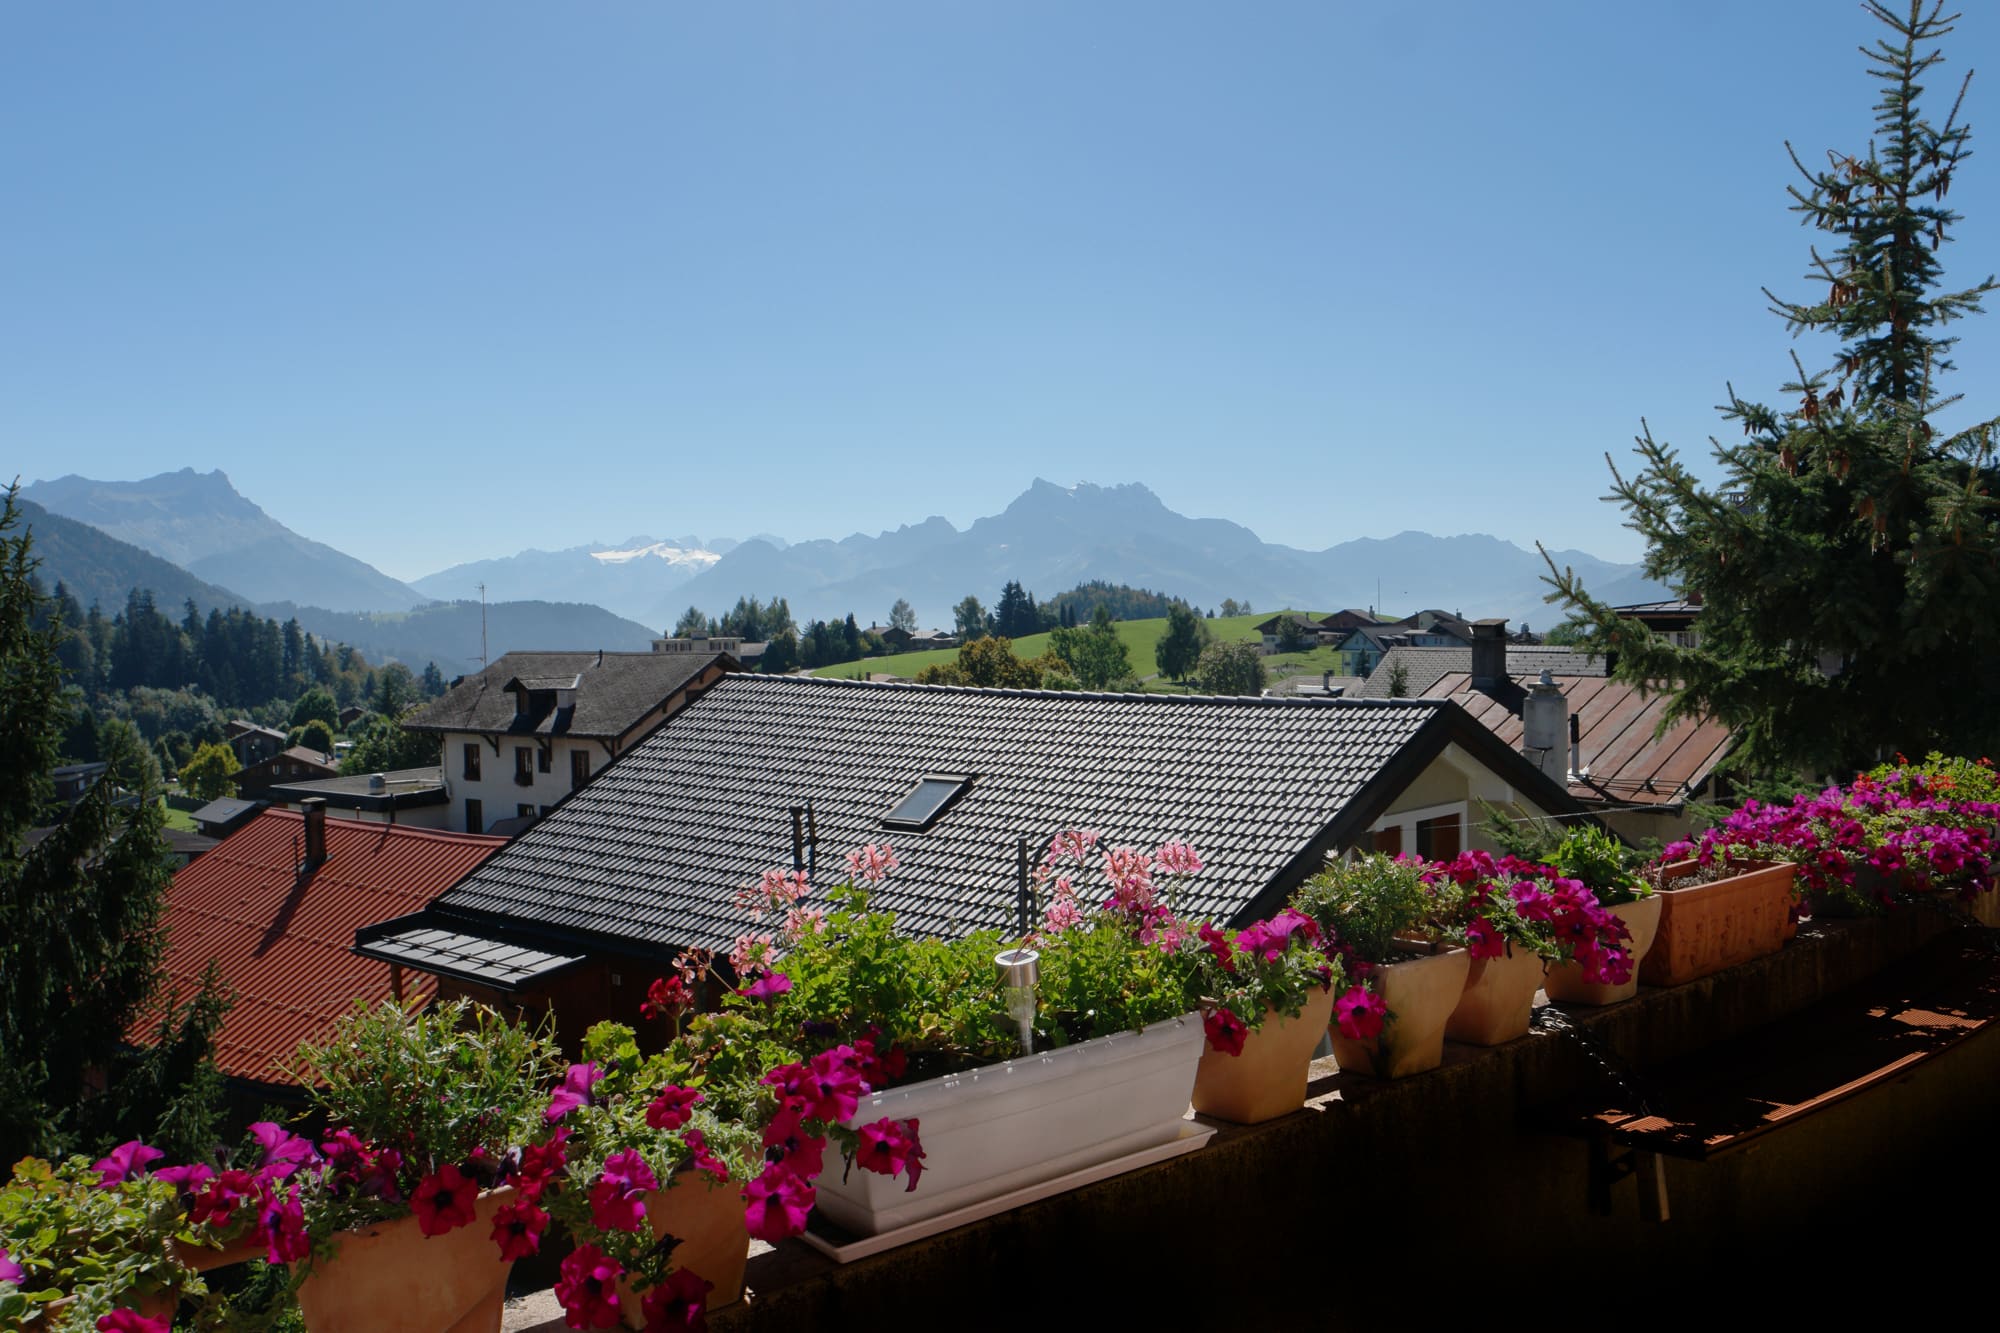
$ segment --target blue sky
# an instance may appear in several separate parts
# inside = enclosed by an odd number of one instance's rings
[[[475,557],[648,534],[839,536],[942,515],[960,525],[1002,506],[1033,479],[1146,482],[1180,512],[1240,520],[1268,539],[1308,547],[1403,530],[1480,531],[1636,559],[1638,545],[1604,495],[1606,450],[1623,457],[1642,415],[1661,436],[1702,451],[1725,382],[1768,396],[1788,370],[1788,340],[1758,287],[1800,293],[1808,236],[1785,209],[1787,137],[1805,154],[1864,142],[1874,90],[1855,48],[1877,30],[1856,6],[1835,3],[1439,4],[922,3],[7,6],[0,14],[0,172],[9,185],[0,270],[0,468],[28,479],[219,467],[279,520],[408,578]],[[1967,104],[1982,152],[1950,196],[1969,219],[1946,258],[1961,284],[2000,268],[2000,89],[1988,77]],[[1947,49],[1950,75],[1999,63],[2000,16],[1975,6]],[[1991,319],[1963,326],[1960,385],[1990,414]]]

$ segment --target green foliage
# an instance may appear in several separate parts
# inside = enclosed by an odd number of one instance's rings
[[[366,774],[437,765],[440,761],[440,740],[433,734],[408,730],[389,717],[377,714],[360,719],[350,731],[354,744],[341,764],[341,772],[346,775]]]
[[[670,637],[683,638],[705,637],[709,632],[710,622],[700,609],[691,605],[680,616],[673,628]]]
[[[988,634],[988,622],[987,613],[975,595],[969,595],[953,607],[954,625],[962,643],[969,643]]]
[[[488,1008],[460,999],[417,1013],[386,1001],[372,1009],[358,1001],[323,1044],[301,1044],[290,1072],[330,1124],[352,1128],[363,1140],[398,1146],[420,1174],[470,1159],[477,1148],[496,1161],[512,1148],[544,1137],[547,1090],[563,1070],[550,1019],[535,1030],[512,1022]],[[308,1209],[308,1227],[317,1238],[376,1217],[400,1215],[408,1205],[317,1196],[317,1205]]]
[[[228,745],[217,742],[202,745],[180,770],[179,777],[182,788],[190,794],[206,800],[214,800],[231,794],[234,788],[233,775],[240,771],[241,766],[234,752]]]
[[[330,754],[334,752],[335,736],[333,729],[320,719],[314,718],[303,727],[295,728],[288,736],[288,746],[306,748],[324,754]]]
[[[323,687],[315,686],[299,696],[292,708],[289,718],[289,727],[299,728],[316,719],[322,721],[330,731],[337,731],[339,708],[332,694]]]
[[[61,682],[60,618],[49,615],[35,579],[35,560],[10,491],[0,515],[0,751],[8,760],[0,788],[0,948],[0,1160],[65,1151],[76,1137],[115,1131],[136,1121],[150,1129],[163,1110],[140,1095],[142,1087],[121,1088],[123,1034],[159,985],[160,905],[174,867],[165,847],[156,762],[127,723],[103,737],[109,770],[38,844],[26,845],[27,832],[42,823],[52,791],[50,775],[74,704]],[[108,1082],[115,1096],[89,1094],[100,1081]],[[127,807],[118,803],[121,792],[138,798]]]
[[[1168,617],[1176,607],[1187,607],[1182,600],[1165,594],[1101,580],[1092,580],[1059,594],[1042,604],[1043,613],[1055,613],[1062,624],[1075,625],[1093,613],[1097,607],[1105,607],[1114,619],[1122,621]]]
[[[1015,656],[1011,639],[1003,636],[991,636],[967,643],[959,649],[955,663],[933,665],[918,673],[916,680],[921,683],[1028,689],[1038,688],[1042,683],[1043,671],[1035,665],[1022,661]]]
[[[1108,914],[1095,916],[1087,924],[1042,937],[1036,1030],[1038,1041],[1058,1046],[1140,1028],[1191,1013],[1200,1007],[1204,977],[1200,958],[1192,949],[1170,952],[1140,938]]]
[[[1333,863],[1307,881],[1294,893],[1290,906],[1314,920],[1330,945],[1340,945],[1360,961],[1381,964],[1395,961],[1401,954],[1396,939],[1441,936],[1464,898],[1463,891],[1449,882],[1428,886],[1421,877],[1422,864],[1378,854]]]
[[[1395,698],[1409,697],[1409,679],[1407,665],[1399,659],[1392,664],[1388,676],[1388,697]]]
[[[1893,789],[1907,789],[1911,778],[1927,779],[1925,785],[1934,788],[1941,786],[1954,801],[2000,803],[2000,774],[1996,774],[1994,763],[1988,758],[1972,759],[1933,751],[1920,762],[1897,761],[1880,765],[1867,773],[1869,778]]]
[[[1232,641],[1213,643],[1203,650],[1196,665],[1195,678],[1202,691],[1216,695],[1259,695],[1267,683],[1266,667],[1259,646],[1252,642]]]
[[[1177,604],[1167,613],[1168,627],[1155,646],[1155,663],[1162,674],[1177,681],[1186,681],[1195,669],[1202,651],[1210,636],[1207,622],[1184,604]]]
[[[1874,2],[1867,7],[1891,34],[1865,53],[1881,89],[1874,135],[1862,152],[1829,154],[1824,168],[1799,161],[1793,209],[1827,238],[1831,253],[1812,252],[1809,280],[1826,286],[1806,302],[1766,295],[1792,335],[1818,334],[1835,344],[1822,369],[1808,370],[1795,352],[1786,403],[1776,409],[1729,392],[1722,416],[1742,429],[1741,442],[1716,446],[1713,485],[1643,430],[1636,475],[1614,472],[1613,494],[1647,542],[1644,573],[1702,601],[1700,647],[1678,648],[1589,595],[1573,571],[1550,569],[1555,593],[1589,629],[1589,646],[1617,653],[1617,677],[1667,689],[1669,718],[1715,716],[1741,735],[1745,764],[1764,774],[1796,767],[1827,775],[1874,763],[1898,749],[1984,752],[2000,737],[2000,620],[1982,611],[2000,601],[2000,521],[1996,521],[1994,418],[1946,434],[1935,419],[1959,400],[1937,386],[1951,368],[1949,323],[1977,312],[1994,279],[1960,291],[1943,290],[1939,251],[1960,217],[1942,202],[1969,149],[1956,101],[1941,123],[1922,110],[1922,84],[1943,58],[1934,44],[1951,31],[1950,18],[1913,0],[1905,14]]]
[[[1132,674],[1126,647],[1118,636],[1107,611],[1101,607],[1089,625],[1078,628],[1057,628],[1051,631],[1051,650],[1060,660],[1083,689],[1103,690],[1128,681]]]
[[[891,610],[889,620],[890,627],[914,633],[918,627],[916,614],[907,600],[898,597]]]
[[[135,1295],[176,1286],[189,1295],[204,1291],[202,1279],[177,1265],[168,1246],[180,1218],[176,1189],[149,1176],[103,1189],[89,1158],[74,1155],[58,1163],[28,1156],[16,1163],[6,1186],[0,1186],[0,1234],[10,1258],[27,1271],[19,1285],[0,1283],[0,1327],[11,1329],[49,1327],[49,1305],[63,1296],[75,1296],[56,1327],[66,1330],[96,1329],[98,1318]]]
[[[894,913],[869,911],[866,891],[851,885],[830,890],[824,930],[801,935],[784,958],[783,968],[793,987],[778,1003],[774,1025],[781,1031],[801,1031],[807,1022],[830,1024],[846,1039],[864,1035],[871,1026],[882,1030],[878,1050],[901,1044],[909,1057],[911,1078],[928,1077],[990,1063],[1017,1053],[1017,1038],[1001,1002],[993,959],[1005,947],[999,931],[980,931],[955,940],[913,938],[896,932]]]

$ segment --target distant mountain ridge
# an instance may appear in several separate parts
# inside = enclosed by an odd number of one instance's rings
[[[52,513],[82,522],[155,554],[197,576],[263,601],[291,600],[341,611],[404,610],[423,603],[428,598],[353,556],[293,532],[238,492],[220,469],[202,474],[188,468],[137,481],[99,481],[75,475],[30,484],[21,493]]]
[[[42,563],[37,573],[48,592],[62,582],[83,608],[97,603],[108,618],[122,610],[132,588],[149,590],[160,610],[178,619],[180,609],[191,599],[202,612],[255,607],[252,599],[207,582],[144,549],[118,539],[90,525],[52,513],[30,500],[17,501],[25,526],[32,537],[32,555]]]

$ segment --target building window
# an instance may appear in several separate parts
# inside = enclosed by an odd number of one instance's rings
[[[537,768],[540,773],[550,773],[552,766],[552,747],[544,747],[539,750],[537,757]]]
[[[518,786],[531,786],[533,781],[533,752],[530,746],[516,746],[515,751],[515,767],[514,780]]]
[[[1456,813],[1420,821],[1415,825],[1417,855],[1430,859],[1447,860],[1457,856],[1462,849],[1461,820]]]
[[[479,746],[476,742],[463,745],[463,777],[469,781],[479,781],[481,774],[480,755]]]
[[[522,818],[533,818],[536,814],[536,807],[532,804],[527,803],[517,804],[517,817]]]
[[[590,771],[590,758],[587,750],[577,749],[570,752],[570,778],[572,791],[588,783]]]
[[[465,802],[466,831],[470,833],[483,833],[485,829],[482,801],[469,797]]]
[[[1402,854],[1402,830],[1400,826],[1393,826],[1373,832],[1373,852],[1395,857]]]

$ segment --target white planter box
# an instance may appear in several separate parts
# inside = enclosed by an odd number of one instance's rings
[[[910,1192],[906,1181],[852,1168],[843,1180],[834,1160],[817,1183],[817,1209],[834,1223],[861,1236],[898,1228],[1169,1142],[1182,1132],[1205,1035],[1197,1013],[1147,1027],[864,1097],[851,1124],[859,1126],[884,1118],[917,1119],[925,1156],[921,1182]]]

